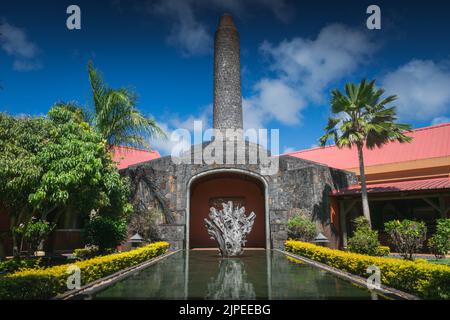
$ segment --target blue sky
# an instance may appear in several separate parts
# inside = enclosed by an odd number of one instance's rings
[[[213,36],[220,15],[225,12],[232,13],[241,36],[241,58],[244,110],[245,127],[280,128],[280,152],[309,148],[317,143],[329,113],[330,89],[343,87],[347,81],[358,81],[364,77],[373,78],[390,93],[398,94],[400,98],[396,103],[401,121],[420,127],[442,122],[450,122],[450,44],[448,32],[450,28],[450,6],[447,1],[374,1],[354,0],[338,1],[240,0],[163,0],[121,1],[117,0],[91,1],[30,1],[16,0],[0,2],[0,86],[0,110],[13,114],[43,115],[55,101],[76,101],[83,106],[91,104],[86,64],[90,58],[102,72],[108,84],[114,87],[128,86],[135,89],[139,95],[139,109],[155,118],[168,132],[180,127],[190,129],[194,119],[204,120],[209,127],[211,122],[212,98]],[[371,4],[380,5],[382,17],[382,30],[366,29],[366,7]],[[80,5],[82,29],[71,31],[66,28],[66,8],[71,4]],[[154,141],[153,145],[163,153],[168,153],[171,146],[169,142]]]

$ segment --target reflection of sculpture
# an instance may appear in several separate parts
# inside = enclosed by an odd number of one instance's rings
[[[215,239],[218,243],[221,254],[223,257],[236,256],[242,254],[246,241],[245,239],[247,235],[252,229],[255,218],[255,213],[250,213],[247,217],[245,214],[245,207],[237,207],[233,209],[233,202],[229,201],[228,203],[222,203],[223,209],[218,211],[213,207],[210,208],[209,217],[211,221],[205,218],[205,224],[212,239]]]
[[[234,300],[241,299],[255,299],[255,291],[252,283],[248,282],[243,262],[237,259],[224,259],[220,261],[219,275],[208,284],[208,291],[206,299],[212,299],[219,300],[230,299]]]

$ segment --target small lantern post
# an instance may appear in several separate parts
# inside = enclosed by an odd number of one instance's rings
[[[140,246],[143,242],[143,238],[137,233],[133,235],[130,239],[131,246],[134,248]]]
[[[319,233],[316,237],[315,236],[314,243],[315,243],[321,246],[327,247],[326,246],[329,242],[328,238],[320,232]]]

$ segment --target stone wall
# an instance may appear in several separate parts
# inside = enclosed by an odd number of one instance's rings
[[[191,164],[185,163],[175,164],[170,157],[164,157],[129,167],[121,172],[130,178],[132,185],[132,202],[137,210],[147,210],[158,206],[164,214],[164,222],[159,228],[161,239],[170,242],[172,249],[184,248],[186,239],[187,200],[189,184],[199,174],[215,173],[219,170],[231,170],[236,169],[256,175],[268,185],[268,205],[270,228],[270,240],[272,248],[283,248],[283,243],[287,238],[286,223],[293,210],[301,210],[312,217],[322,231],[332,240],[337,238],[336,231],[330,223],[330,213],[328,196],[332,189],[345,187],[356,182],[356,176],[352,173],[335,169],[313,162],[288,156],[281,156],[279,160],[279,171],[273,175],[261,175],[261,164],[224,165],[218,164]],[[191,151],[192,156],[201,149],[193,147]]]

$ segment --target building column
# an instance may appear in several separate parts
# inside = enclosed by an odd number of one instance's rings
[[[343,248],[346,248],[347,246],[347,230],[346,219],[345,200],[340,200],[342,201],[339,201],[340,208],[339,213],[340,223],[340,227],[342,240],[342,244]]]
[[[445,204],[445,201],[443,196],[439,196],[439,205],[441,218],[447,218],[447,213],[448,209]]]

